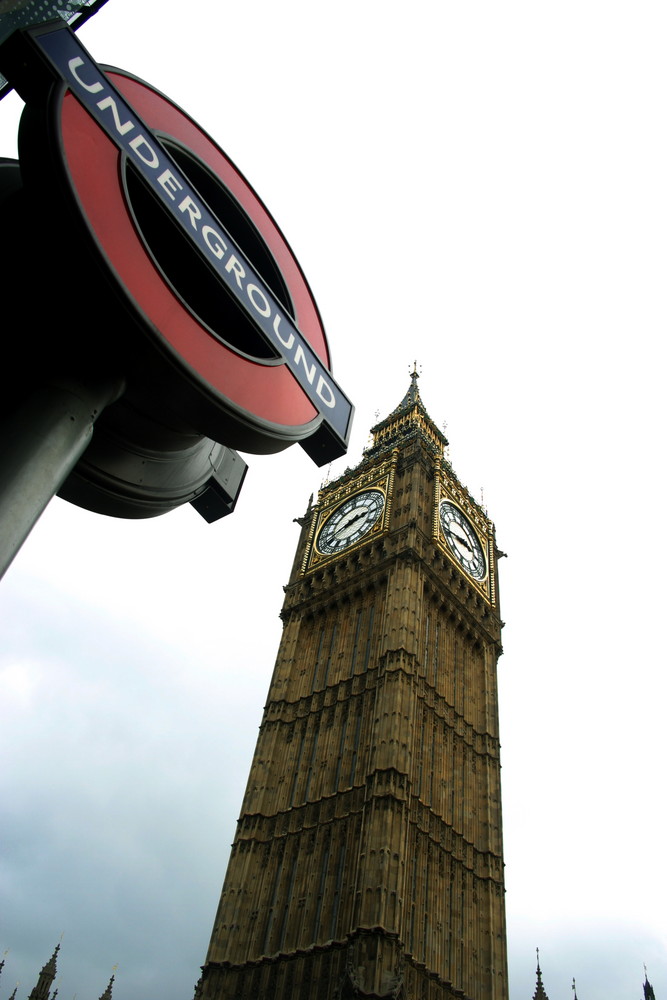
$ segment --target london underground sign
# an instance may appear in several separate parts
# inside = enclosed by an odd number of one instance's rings
[[[70,212],[79,216],[91,248],[126,303],[166,375],[164,396],[197,430],[231,446],[258,452],[277,451],[297,440],[319,465],[345,453],[354,408],[331,374],[327,342],[315,302],[297,262],[275,222],[245,179],[209,136],[179,108],[144,82],[118,70],[101,70],[67,27],[49,25],[27,30],[3,47],[3,70],[28,103],[18,143],[26,188],[47,204],[55,170]],[[161,396],[151,378],[153,398]]]

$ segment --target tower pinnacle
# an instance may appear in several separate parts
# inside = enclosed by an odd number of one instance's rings
[[[442,457],[444,449],[448,444],[446,437],[438,428],[428,413],[421,398],[417,382],[420,376],[415,368],[410,375],[410,384],[407,391],[397,406],[386,417],[371,428],[372,444],[365,454],[366,459],[373,458],[402,444],[409,438],[415,436],[421,437],[431,452],[439,458]]]
[[[57,958],[60,947],[60,942],[56,947],[51,957],[42,969],[36,985],[31,992],[29,996],[29,1000],[49,1000],[49,995],[51,986],[57,974]]]
[[[112,989],[115,977],[113,973],[105,990],[101,996],[99,1000],[112,1000]]]
[[[536,984],[536,988],[534,993],[533,1000],[549,1000],[542,982],[542,975],[539,960],[539,948],[536,949],[537,957],[537,962],[536,975],[537,979]]]
[[[645,980],[643,986],[644,992],[644,996],[645,1000],[655,1000],[655,994],[652,986],[648,980],[646,966],[644,965],[645,976]]]

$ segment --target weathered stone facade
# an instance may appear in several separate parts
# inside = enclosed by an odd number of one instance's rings
[[[424,410],[413,374],[410,389],[395,411],[373,429],[374,442],[359,465],[323,489],[302,520],[302,532],[282,612],[284,630],[198,996],[206,1000],[343,1000],[354,997],[412,1000],[508,1000],[496,668],[501,649],[494,528],[443,458],[446,440]],[[443,502],[461,518],[460,537],[448,538],[440,514]]]

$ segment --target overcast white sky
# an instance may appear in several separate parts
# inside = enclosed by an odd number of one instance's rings
[[[376,413],[385,416],[404,394],[413,358],[422,364],[421,394],[435,422],[446,422],[454,468],[496,521],[500,548],[505,653],[500,662],[508,931],[512,1000],[532,997],[537,945],[550,1000],[568,1000],[575,975],[579,1000],[639,1000],[645,961],[659,1000],[667,1000],[664,736],[665,694],[664,367],[667,255],[667,9],[662,3],[618,0],[381,3],[374,0],[318,5],[300,0],[235,4],[112,0],[80,34],[95,58],[134,72],[168,94],[207,129],[243,171],[285,232],[311,284],[329,335],[336,377],[358,408],[349,457],[333,465],[331,477],[358,461]],[[293,522],[326,475],[297,447],[275,457],[249,457],[250,471],[235,515],[209,527],[190,507],[146,523],[105,519],[55,500],[0,586],[1,897],[0,949],[9,948],[0,996],[26,995],[63,931],[59,998],[98,998],[117,962],[116,1000],[189,1000],[207,944],[279,638],[279,610],[299,529]],[[0,102],[0,155],[14,155],[18,100]]]

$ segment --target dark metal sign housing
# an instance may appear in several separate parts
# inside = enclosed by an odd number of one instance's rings
[[[183,378],[198,394],[197,428],[215,439],[252,451],[276,451],[297,440],[320,466],[345,452],[354,408],[331,375],[326,340],[317,308],[301,271],[282,234],[247,182],[209,137],[173,103],[146,84],[120,71],[101,70],[68,28],[56,23],[22,32],[2,48],[2,65],[29,106],[20,132],[21,161],[36,193],[53,179],[51,159],[65,175],[65,187],[75,213],[81,214],[97,253],[101,254],[140,317],[147,334],[182,372]],[[260,351],[234,341],[230,322],[222,332],[202,320],[174,271],[160,265],[161,238],[149,245],[127,193],[137,177],[196,260],[195,266],[206,271],[223,313],[232,299],[236,313],[265,347]],[[260,272],[210,204],[222,188],[238,205],[267,264]],[[44,140],[44,117],[34,112],[43,105],[48,90],[47,130],[56,134]]]
[[[108,0],[4,0],[0,4],[0,43],[17,30],[42,23],[51,18],[60,17],[76,30],[98,11]],[[0,99],[13,88],[0,74]]]

